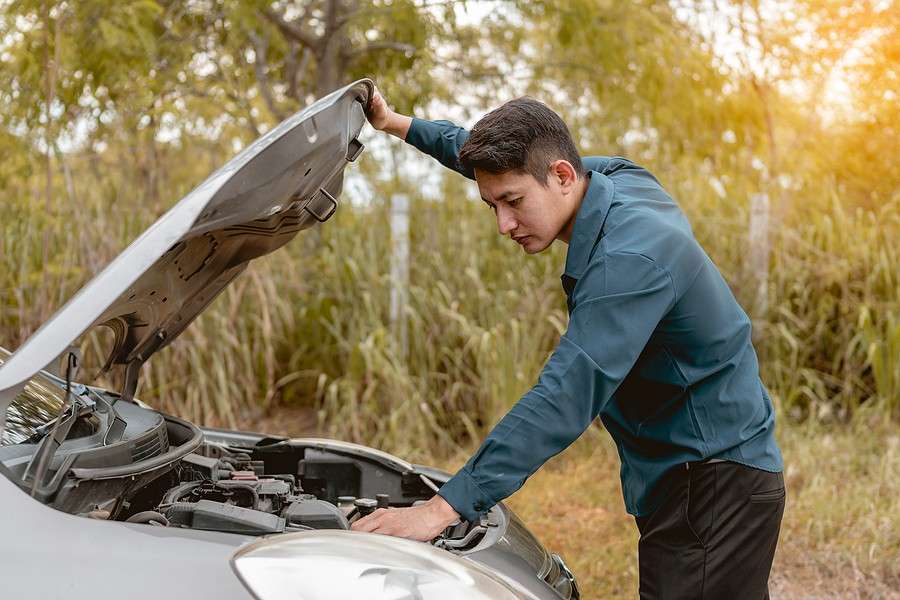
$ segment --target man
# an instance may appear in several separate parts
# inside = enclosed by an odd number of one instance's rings
[[[627,511],[637,517],[641,598],[764,598],[784,506],[783,461],[774,437],[774,408],[759,378],[749,320],[718,271],[694,238],[684,214],[649,172],[620,157],[579,157],[564,121],[544,104],[526,97],[511,101],[484,116],[469,132],[446,121],[426,121],[394,113],[376,91],[368,117],[375,128],[397,136],[477,183],[482,199],[494,210],[500,235],[508,235],[529,254],[541,252],[558,238],[569,245],[562,282],[569,310],[569,326],[532,389],[516,403],[463,468],[430,501],[418,507],[378,511],[354,524],[353,529],[428,541],[459,517],[471,520],[518,489],[546,460],[566,448],[599,416],[616,443],[621,460],[621,480]]]

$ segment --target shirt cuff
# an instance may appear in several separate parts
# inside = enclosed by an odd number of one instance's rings
[[[477,522],[481,514],[483,514],[497,503],[481,489],[468,472],[461,470],[439,489],[438,494],[452,506],[461,517],[470,522]]]

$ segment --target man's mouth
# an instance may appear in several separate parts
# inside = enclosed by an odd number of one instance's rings
[[[513,240],[520,244],[520,245],[524,245],[525,241],[532,236],[526,235],[522,235],[524,236],[513,237]]]

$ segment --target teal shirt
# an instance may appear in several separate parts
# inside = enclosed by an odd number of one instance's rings
[[[751,324],[719,272],[694,237],[685,215],[650,172],[621,157],[585,157],[582,161],[590,182],[575,221],[562,277],[569,313],[569,324],[536,383],[497,424],[471,459],[438,492],[465,518],[471,520],[517,490],[538,467],[572,443],[598,415],[616,443],[621,462],[621,481],[627,511],[639,517],[652,511],[666,497],[666,477],[683,463],[718,458],[777,473],[783,469],[782,457],[774,437],[774,407],[759,377],[757,357],[751,342]],[[458,153],[469,132],[449,122],[414,119],[405,141],[467,177],[475,178],[459,166]]]

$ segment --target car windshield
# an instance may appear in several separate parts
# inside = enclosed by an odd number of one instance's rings
[[[0,438],[0,447],[17,444],[29,438],[43,426],[53,421],[63,406],[65,391],[49,377],[39,374],[28,382],[24,388],[9,405],[6,411],[5,427]],[[12,354],[0,347],[0,365]]]

